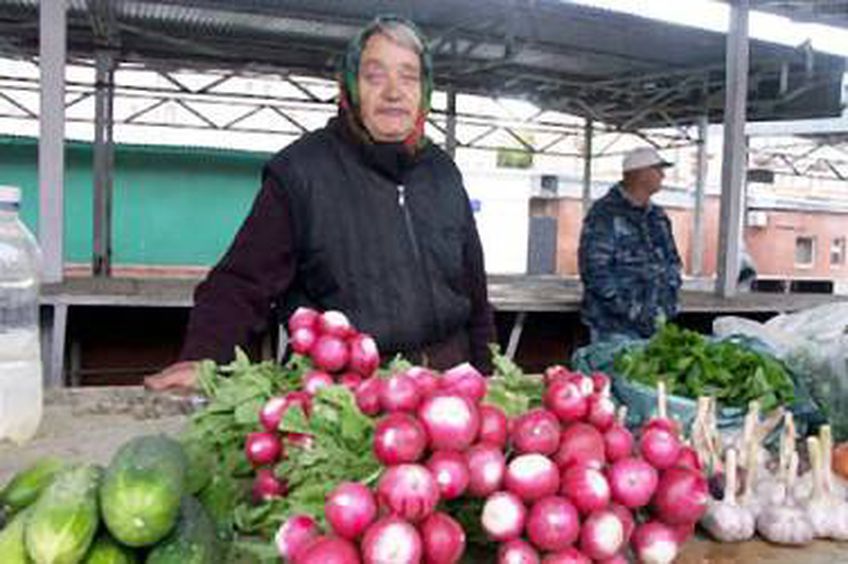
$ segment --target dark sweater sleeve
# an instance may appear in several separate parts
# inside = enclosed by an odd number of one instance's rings
[[[294,235],[289,198],[272,177],[267,176],[246,218],[225,255],[196,289],[180,360],[212,359],[220,363],[232,360],[236,346],[246,347],[260,334],[266,330],[271,312],[272,301],[289,287],[295,275],[296,264]]]
[[[468,223],[469,227],[466,231],[463,253],[464,257],[464,278],[467,291],[471,301],[471,312],[468,328],[470,341],[471,363],[484,374],[491,374],[492,370],[491,355],[487,345],[496,340],[495,329],[492,309],[488,300],[487,280],[485,271],[483,251],[470,203],[468,209]]]

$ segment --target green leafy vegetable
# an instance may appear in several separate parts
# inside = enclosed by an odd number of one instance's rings
[[[544,388],[544,381],[540,378],[525,375],[519,367],[510,359],[500,354],[499,346],[491,343],[490,348],[495,371],[488,385],[488,392],[484,402],[501,408],[510,418],[525,412],[534,407],[541,405]]]
[[[289,409],[280,425],[280,432],[312,435],[313,445],[309,449],[286,443],[286,459],[276,467],[276,474],[288,484],[288,496],[255,505],[250,499],[250,486],[254,471],[244,455],[244,441],[247,434],[259,429],[258,413],[269,398],[300,389],[302,377],[311,367],[309,360],[296,354],[284,367],[273,362],[251,363],[245,354],[237,350],[236,359],[224,367],[207,361],[200,366],[199,385],[208,400],[208,406],[191,417],[189,429],[181,439],[198,451],[212,453],[212,477],[197,496],[216,522],[221,537],[238,538],[247,535],[269,539],[288,516],[295,513],[307,513],[322,521],[324,496],[341,481],[356,480],[371,484],[379,475],[381,467],[371,452],[374,421],[360,412],[351,393],[340,385],[323,389],[314,397],[309,420],[299,408]],[[403,359],[395,359],[393,366],[402,366]]]
[[[722,405],[732,407],[744,407],[753,399],[759,400],[763,409],[768,410],[791,402],[794,398],[794,386],[791,378],[781,363],[773,358],[749,349],[732,341],[713,342],[696,332],[681,328],[672,324],[665,324],[645,347],[625,349],[615,359],[616,372],[634,381],[653,387],[660,381],[665,381],[669,393],[693,398],[704,395],[714,396]]]

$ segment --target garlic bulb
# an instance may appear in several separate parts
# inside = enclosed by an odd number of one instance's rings
[[[819,430],[819,439],[822,452],[822,468],[825,491],[832,497],[837,497],[844,500],[848,494],[848,488],[845,481],[835,476],[833,472],[833,443],[831,425],[822,425]]]
[[[812,476],[813,492],[806,504],[807,515],[812,526],[814,534],[817,538],[826,538],[830,536],[831,526],[831,521],[829,517],[830,502],[825,494],[823,486],[821,463],[821,454],[818,439],[814,437],[807,437],[807,446],[812,468],[809,472]]]
[[[814,538],[812,526],[808,518],[806,511],[798,507],[789,494],[784,503],[779,505],[772,505],[765,508],[758,516],[756,520],[757,531],[767,540],[774,543],[792,545],[802,545],[811,542]],[[791,492],[794,480],[797,473],[798,459],[796,453],[792,451],[788,476],[787,491]]]
[[[807,504],[807,512],[816,537],[840,540],[848,540],[848,505],[840,498],[827,491],[823,461],[827,458],[822,451],[819,441],[814,437],[808,437],[807,442],[812,466],[813,482],[813,493]]]
[[[747,540],[754,536],[755,526],[754,517],[747,508],[738,504],[735,497],[736,487],[737,462],[735,449],[727,449],[725,464],[726,477],[723,501],[711,500],[707,510],[699,523],[716,539],[723,542],[733,542]]]
[[[780,443],[777,470],[773,473],[765,471],[766,476],[757,482],[755,490],[758,498],[766,505],[783,503],[786,496],[786,477],[788,469],[789,452],[793,447],[795,440],[794,424],[791,413],[785,413],[783,417],[784,425],[780,437]]]
[[[766,505],[763,501],[757,494],[755,486],[759,467],[759,448],[755,441],[749,440],[746,446],[746,456],[742,457],[746,460],[746,470],[744,486],[740,501],[742,506],[756,519],[759,514]]]

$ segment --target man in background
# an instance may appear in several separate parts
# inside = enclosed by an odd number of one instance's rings
[[[639,147],[628,152],[623,159],[623,178],[592,206],[584,221],[578,254],[580,275],[584,286],[581,318],[589,328],[592,342],[621,338],[649,338],[660,322],[676,316],[678,295],[681,284],[681,261],[675,244],[670,221],[662,208],[651,201],[651,197],[661,189],[665,168],[671,166],[651,147]]]

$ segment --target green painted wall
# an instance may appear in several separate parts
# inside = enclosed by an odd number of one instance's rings
[[[246,214],[260,184],[261,167],[269,154],[180,147],[121,145],[116,146],[113,205],[113,263],[120,264],[160,265],[211,265],[223,253]],[[92,148],[90,144],[73,142],[66,145],[65,203],[65,258],[67,262],[87,263],[91,261],[93,232]],[[22,217],[32,231],[37,234],[38,211],[37,140],[29,138],[0,137],[0,184],[17,185],[23,189]]]

